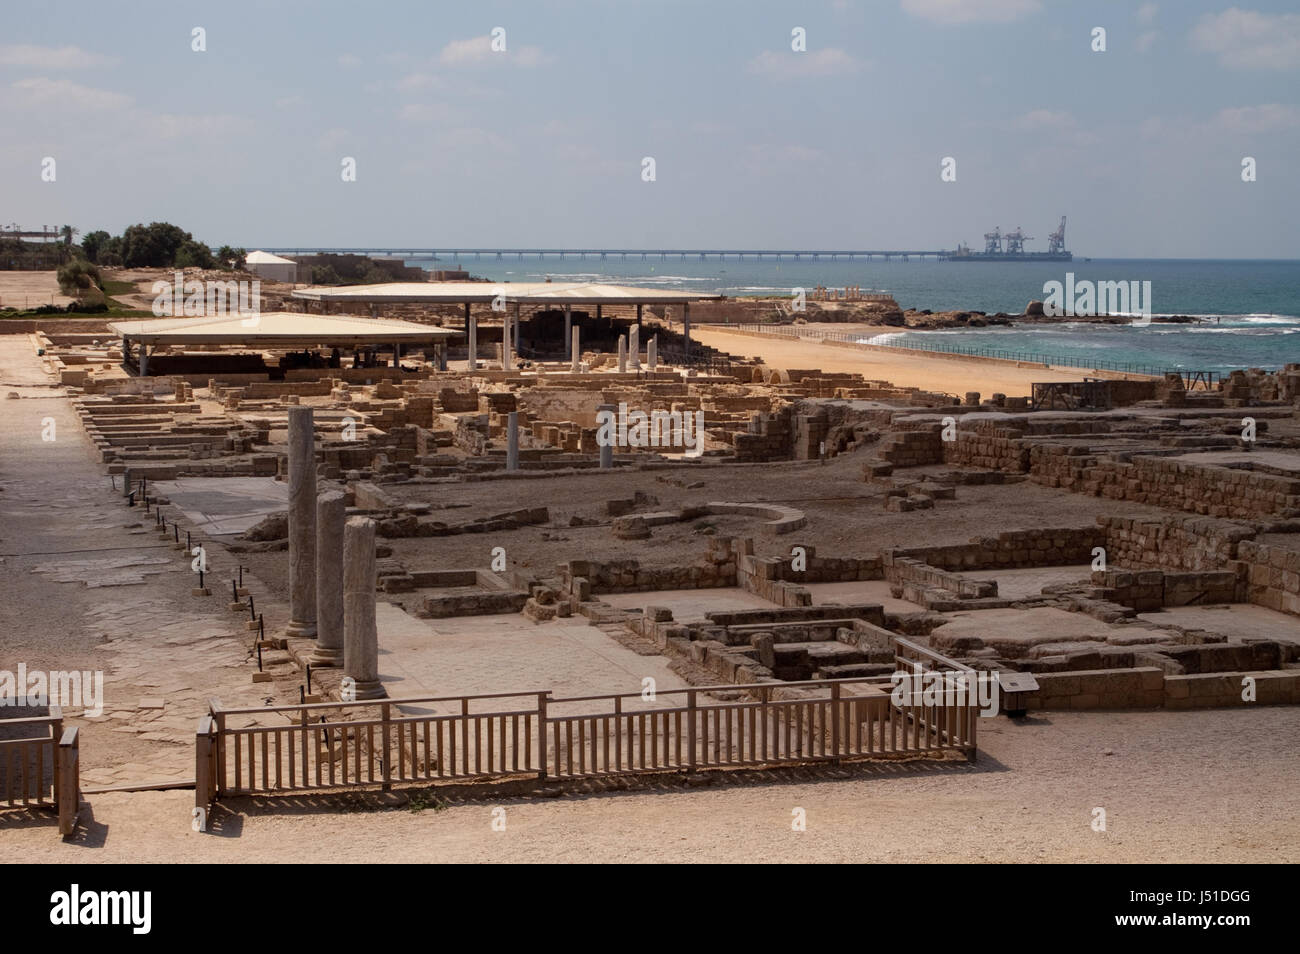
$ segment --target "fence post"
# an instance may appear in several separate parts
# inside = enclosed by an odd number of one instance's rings
[[[61,783],[58,767],[58,755],[63,733],[62,711],[60,706],[48,706],[48,713],[51,720],[49,737],[52,768],[52,801],[56,807],[60,805]],[[38,802],[43,801],[44,796],[43,779],[38,777],[35,781]],[[30,790],[25,786],[24,791]],[[26,771],[25,765],[22,771]]]
[[[547,693],[538,693],[538,734],[539,742],[538,746],[539,780],[546,780],[548,773],[547,742],[548,738],[547,727]]]
[[[58,823],[60,833],[65,836],[71,834],[75,829],[79,812],[80,799],[79,776],[79,738],[78,729],[74,727],[64,731],[58,743],[55,782],[57,791]]]
[[[687,691],[688,717],[688,772],[695,772],[697,760],[696,753],[696,691],[692,689]]]
[[[841,740],[843,736],[841,729],[841,708],[840,683],[832,683],[831,690],[832,724],[832,749],[834,756],[833,763],[839,765],[841,760]]]
[[[382,762],[383,775],[382,784],[382,791],[391,791],[391,776],[390,735],[391,731],[390,718],[390,704],[386,702],[382,704],[382,747],[383,751]]]
[[[211,715],[205,715],[199,719],[196,732],[195,779],[195,810],[200,823],[200,832],[207,829],[207,814],[215,797],[214,758],[216,744],[213,738],[214,720]]]

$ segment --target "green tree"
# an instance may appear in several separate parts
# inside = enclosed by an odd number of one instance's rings
[[[227,270],[239,270],[243,268],[247,254],[244,248],[234,248],[228,245],[223,245],[216,254],[217,267]]]
[[[91,262],[96,263],[100,262],[100,254],[105,251],[112,238],[105,230],[95,230],[83,236],[81,246],[87,257]]]
[[[193,241],[192,235],[176,226],[166,223],[154,222],[147,226],[140,224],[130,226],[122,233],[120,254],[124,265],[129,268],[148,267],[170,267],[174,265],[177,253],[185,243]]]
[[[209,247],[202,243],[188,239],[177,249],[172,263],[176,268],[195,267],[206,269],[214,268],[215,264],[212,253]]]
[[[72,246],[75,235],[81,231],[69,225],[63,225],[60,230],[63,237],[65,246]]]
[[[94,265],[82,260],[74,260],[58,269],[56,276],[61,291],[65,294],[79,297],[91,289],[101,289],[102,285],[99,271]]]

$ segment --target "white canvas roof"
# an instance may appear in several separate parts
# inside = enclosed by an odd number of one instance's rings
[[[336,344],[358,345],[413,341],[427,343],[460,336],[460,332],[420,323],[357,316],[321,315],[281,312],[246,316],[235,314],[215,317],[183,318],[111,322],[108,326],[112,332],[130,340],[147,344],[189,344],[210,343],[257,344],[278,346]]]
[[[310,287],[293,291],[293,297],[328,302],[450,303],[489,302],[501,294],[509,302],[548,304],[670,304],[719,298],[723,296],[697,292],[675,291],[597,283],[509,282],[415,282],[351,286]]]
[[[286,258],[267,252],[259,250],[246,254],[245,263],[250,265],[257,264],[261,265],[266,264],[297,264],[294,260]]]

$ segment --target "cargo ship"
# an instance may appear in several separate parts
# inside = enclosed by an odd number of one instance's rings
[[[1058,228],[1048,236],[1049,249],[1044,252],[1025,251],[1024,242],[1032,241],[1033,237],[1025,235],[1020,227],[1005,232],[999,227],[984,235],[985,246],[983,251],[975,251],[963,243],[947,255],[948,261],[975,261],[979,262],[996,261],[1031,261],[1064,262],[1072,261],[1074,255],[1064,247],[1066,217],[1062,216]]]

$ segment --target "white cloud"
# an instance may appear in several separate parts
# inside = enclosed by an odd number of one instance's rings
[[[525,46],[513,48],[508,45],[505,50],[495,52],[492,48],[492,37],[486,35],[463,40],[453,41],[444,46],[439,55],[439,62],[449,67],[487,65],[493,63],[500,63],[529,68],[548,64],[553,60],[537,46]]]
[[[1278,104],[1264,104],[1257,106],[1252,106],[1222,109],[1216,114],[1210,124],[1214,129],[1235,133],[1260,133],[1292,128],[1300,126],[1300,110],[1293,106]]]
[[[453,109],[446,103],[411,103],[401,107],[398,112],[398,118],[405,122],[424,123],[446,122],[453,114]]]
[[[750,72],[762,74],[784,79],[788,78],[842,74],[856,72],[861,66],[860,62],[840,48],[825,48],[811,52],[787,52],[764,51],[750,61],[748,68]]]
[[[1140,53],[1145,53],[1150,50],[1159,35],[1158,31],[1148,31],[1139,35],[1135,42],[1135,49]]]
[[[0,66],[49,70],[86,69],[113,65],[118,62],[117,58],[102,55],[83,50],[75,46],[49,47],[34,45],[9,45],[0,47]]]
[[[1040,0],[901,0],[901,7],[905,12],[942,25],[950,25],[977,22],[1011,22],[1043,9]]]
[[[16,100],[24,105],[65,109],[78,109],[90,111],[123,109],[131,104],[131,97],[114,92],[87,87],[67,80],[40,77],[15,81],[10,88],[16,92]]]
[[[1067,111],[1056,111],[1045,109],[1039,109],[1030,111],[1014,119],[1008,124],[1009,128],[1024,130],[1041,129],[1064,129],[1073,128],[1076,124],[1074,119]]]
[[[1158,9],[1157,4],[1150,2],[1142,4],[1138,9],[1136,15],[1137,22],[1144,25],[1152,23],[1154,20]]]
[[[401,90],[416,90],[436,88],[440,89],[445,87],[445,82],[438,77],[427,73],[417,72],[406,75],[396,82],[395,87]]]
[[[1205,15],[1195,26],[1189,39],[1194,50],[1216,54],[1222,66],[1238,69],[1266,69],[1285,70],[1300,67],[1300,14],[1266,14],[1233,7],[1222,13]]]

